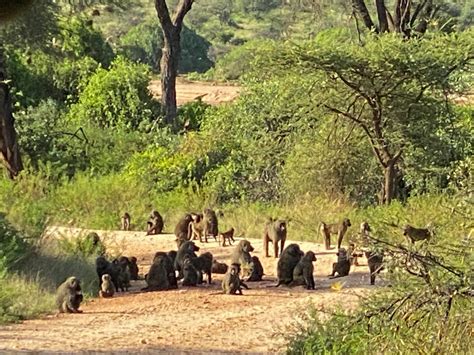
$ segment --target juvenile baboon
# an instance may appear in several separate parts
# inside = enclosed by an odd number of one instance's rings
[[[370,273],[370,284],[374,286],[376,275],[382,270],[383,258],[383,253],[380,253],[372,251],[367,251],[366,250],[365,255],[367,259]]]
[[[175,259],[174,266],[175,270],[179,273],[178,279],[181,279],[183,276],[183,265],[185,257],[189,257],[193,258],[197,257],[196,253],[200,248],[192,241],[185,241],[181,246],[177,252],[176,258]]]
[[[139,269],[137,263],[137,258],[132,256],[129,260],[129,265],[130,279],[133,280],[138,280],[139,278]]]
[[[287,225],[285,220],[281,220],[270,218],[266,224],[265,227],[263,239],[263,244],[266,257],[269,257],[268,247],[268,243],[272,241],[274,252],[274,257],[277,258],[279,253],[279,248],[278,244],[280,241],[280,255],[283,251],[287,235]]]
[[[262,281],[262,279],[264,274],[264,270],[262,265],[258,257],[256,256],[252,256],[251,259],[251,263],[252,267],[251,269],[251,273],[249,277],[246,281]]]
[[[350,220],[345,217],[341,223],[327,224],[321,221],[320,228],[320,233],[323,235],[325,244],[326,250],[330,250],[331,242],[330,240],[331,234],[338,234],[337,247],[340,250],[342,242],[344,236],[351,224]]]
[[[359,266],[358,259],[358,258],[363,256],[363,254],[362,253],[357,251],[354,243],[350,243],[348,248],[347,250],[347,254],[349,259],[350,265],[352,265]]]
[[[224,247],[225,245],[226,247],[226,240],[230,246],[231,244],[232,246],[232,242],[236,242],[235,241],[233,237],[234,233],[234,228],[231,228],[231,229],[218,235],[219,239],[219,245]]]
[[[345,248],[340,248],[336,254],[338,257],[338,261],[335,263],[333,263],[332,274],[331,272],[330,278],[343,277],[348,275],[350,270],[350,262],[348,258],[347,252]]]
[[[188,239],[191,240],[198,240],[201,242],[203,242],[204,224],[205,223],[204,219],[203,214],[197,214],[191,213],[192,218],[192,222],[188,225]]]
[[[128,231],[130,230],[131,222],[131,217],[129,213],[127,212],[125,212],[121,218],[121,230]]]
[[[57,289],[56,294],[56,302],[59,312],[64,313],[83,313],[79,310],[80,304],[83,300],[83,296],[80,284],[80,280],[72,275],[64,281]]]
[[[147,231],[146,235],[152,235],[161,234],[164,226],[163,219],[159,212],[155,210],[154,209],[151,213],[151,214],[147,223]]]
[[[107,274],[111,276],[112,281],[115,286],[117,293],[119,290],[119,280],[120,268],[117,264],[111,263],[103,256],[99,256],[96,260],[96,271],[98,275],[99,279],[99,285],[103,284],[102,283],[102,275]]]
[[[189,226],[193,219],[191,214],[185,214],[178,222],[175,228],[174,233],[176,237],[176,239],[178,250],[183,243],[191,238],[191,236],[189,233]]]
[[[153,262],[147,275],[145,278],[147,286],[141,290],[147,291],[168,290],[177,288],[177,282],[175,273],[174,268],[172,264],[170,259],[166,253],[162,252],[157,252],[154,257]]]
[[[209,235],[213,237],[217,242],[218,230],[218,221],[216,213],[212,209],[206,208],[203,212],[203,218],[204,226],[203,233],[206,244],[208,242],[207,238]]]
[[[250,242],[244,239],[245,240],[241,240],[235,248],[231,256],[231,263],[235,263],[240,264],[243,273],[243,277],[247,277],[252,273],[253,267],[252,259],[250,254],[254,249]]]
[[[103,275],[102,276],[102,283],[101,288],[99,292],[100,297],[105,298],[112,298],[115,292],[115,286],[113,283],[109,274],[105,274]]]
[[[212,273],[219,274],[224,274],[226,273],[228,269],[228,265],[224,263],[221,263],[214,259],[213,258],[212,266],[212,270],[211,268]]]
[[[183,280],[182,285],[185,286],[197,286],[197,285],[199,281],[199,273],[197,269],[194,266],[190,257],[189,256],[184,259],[183,266]]]
[[[314,275],[313,277],[314,269],[313,263],[317,260],[315,255],[313,251],[308,251],[300,260],[294,269],[293,274],[293,280],[289,286],[294,286],[303,285],[309,290],[314,290],[315,288]]]
[[[238,294],[242,295],[242,289],[241,282],[239,274],[240,274],[240,265],[237,263],[232,263],[227,273],[225,274],[221,284],[222,289],[224,294],[228,294],[233,295]]]
[[[203,274],[207,274],[207,278],[208,284],[212,284],[212,269],[213,257],[211,253],[210,252],[206,252],[204,253],[203,253],[199,256],[195,258],[190,258],[190,260],[193,265],[197,271],[198,273],[198,282],[199,284],[203,283]]]
[[[295,244],[290,244],[285,248],[281,254],[277,264],[277,272],[278,282],[276,286],[277,287],[283,284],[289,285],[293,280],[293,273],[295,268],[304,254],[300,249],[299,245]]]
[[[360,224],[360,229],[359,231],[362,236],[368,236],[370,234],[371,230],[370,226],[367,221],[366,223],[365,221]]]
[[[413,226],[406,224],[403,228],[403,235],[408,237],[411,242],[411,243],[415,243],[417,241],[426,240],[430,241],[429,240],[431,237],[431,232],[426,228],[419,228],[411,227]]]

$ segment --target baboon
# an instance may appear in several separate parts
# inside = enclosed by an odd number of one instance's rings
[[[228,269],[228,265],[224,263],[221,263],[214,259],[213,259],[212,263],[212,267],[211,269],[212,273],[219,274],[224,274],[226,273]]]
[[[368,236],[371,231],[370,224],[369,226],[368,222],[362,222],[360,225],[360,229],[359,231],[362,236]]]
[[[239,273],[240,275],[240,265],[237,263],[232,263],[227,273],[225,274],[221,284],[222,289],[224,294],[228,294],[233,295],[238,294],[242,295],[242,287],[240,278]]]
[[[177,255],[177,251],[173,250],[172,250],[168,252],[167,253],[167,254],[174,268],[174,266],[175,260]]]
[[[350,243],[348,248],[347,250],[347,254],[349,259],[350,265],[352,265],[359,266],[358,259],[358,258],[363,256],[364,255],[360,252],[356,252],[356,247],[354,243]]]
[[[219,234],[219,245],[224,247],[225,245],[226,247],[226,240],[227,240],[229,245],[232,245],[231,241],[234,242],[235,242],[234,237],[233,239],[234,232],[234,228],[231,228],[231,229],[225,232]]]
[[[117,261],[117,259],[113,261],[113,264],[117,265],[119,267],[118,282],[118,286],[121,290],[122,292],[127,291],[130,286],[130,281],[131,277],[129,268],[130,262],[128,258],[124,256],[121,256]]]
[[[178,250],[183,243],[191,238],[191,236],[189,233],[189,226],[193,219],[191,214],[185,214],[179,221],[176,226],[174,232],[176,239]]]
[[[203,218],[204,226],[203,233],[206,244],[207,242],[207,237],[208,235],[213,236],[216,241],[217,241],[218,231],[218,221],[216,213],[211,209],[208,208],[204,209],[203,214],[204,220]]]
[[[416,228],[411,226],[407,224],[403,228],[403,235],[408,237],[411,242],[411,243],[415,243],[417,241],[426,240],[430,241],[429,240],[431,237],[431,232],[426,228]]]
[[[103,275],[102,276],[102,283],[101,288],[99,292],[100,297],[105,298],[112,298],[115,292],[115,286],[113,283],[109,274],[105,274]]]
[[[289,286],[299,286],[303,285],[309,290],[314,290],[315,288],[314,275],[313,277],[314,270],[313,261],[314,263],[317,259],[314,252],[308,250],[300,260],[294,269],[293,274],[293,280]]]
[[[130,230],[131,224],[131,217],[129,213],[127,212],[125,212],[121,218],[121,230],[128,231]]]
[[[268,247],[268,243],[272,241],[274,252],[274,257],[277,258],[283,251],[287,235],[287,228],[285,220],[281,220],[270,218],[266,224],[265,227],[263,239],[263,244],[266,257],[269,257]],[[278,242],[280,242],[280,253],[279,249]]]
[[[212,284],[212,269],[213,257],[211,253],[210,252],[206,252],[204,253],[203,253],[199,256],[195,258],[190,258],[190,260],[193,266],[194,266],[198,273],[198,283],[201,284],[203,283],[203,274],[207,274],[207,278],[208,284]]]
[[[83,313],[79,310],[80,304],[83,300],[83,296],[80,284],[80,280],[72,275],[64,281],[57,289],[56,294],[56,302],[59,312],[64,313]]]
[[[244,239],[245,240],[241,240],[235,248],[231,256],[231,263],[236,263],[240,264],[243,274],[243,278],[252,274],[253,266],[252,259],[250,254],[254,249],[250,242]]]
[[[96,260],[96,271],[98,275],[99,279],[99,285],[103,284],[102,283],[102,275],[107,274],[111,276],[112,281],[115,286],[116,292],[120,291],[119,290],[119,280],[120,268],[118,265],[111,263],[103,256],[99,256]]]
[[[151,214],[147,223],[147,231],[146,235],[152,235],[161,234],[164,226],[163,219],[159,212],[155,210],[154,209],[151,213]]]
[[[183,265],[183,280],[182,285],[185,286],[197,286],[197,285],[199,281],[199,273],[198,271],[194,266],[192,262],[191,257],[187,256],[184,260]]]
[[[176,258],[175,259],[174,266],[175,270],[179,272],[178,279],[181,279],[183,276],[183,267],[184,259],[187,257],[195,258],[197,256],[195,252],[199,251],[200,248],[192,241],[185,241],[181,246],[177,252]]]
[[[331,275],[329,275],[331,279],[332,278],[343,277],[348,275],[350,270],[350,262],[348,258],[347,252],[345,248],[340,248],[336,254],[338,257],[338,261],[335,263],[333,263],[333,267]]]
[[[147,286],[141,290],[148,291],[167,290],[177,288],[177,282],[175,272],[172,264],[170,259],[166,253],[162,252],[157,252],[154,257],[153,262],[148,273],[145,278]]]
[[[285,248],[281,254],[277,264],[277,272],[278,282],[276,286],[277,287],[283,284],[289,285],[293,280],[293,273],[295,268],[304,254],[300,249],[299,245],[295,244],[290,244]]]
[[[188,225],[188,240],[198,240],[203,243],[203,239],[202,239],[204,231],[204,218],[203,214],[198,213],[198,214],[191,213],[192,218],[192,222]]]
[[[374,286],[376,275],[384,268],[382,267],[383,261],[383,253],[380,253],[372,251],[367,251],[366,250],[365,255],[367,259],[370,273],[370,284]]]
[[[139,269],[137,263],[137,258],[132,256],[129,260],[129,268],[130,276],[131,280],[135,280],[135,281],[139,279]]]
[[[246,281],[262,281],[262,279],[264,274],[264,270],[262,265],[258,257],[256,256],[252,256],[251,259],[252,263],[251,263],[253,267],[252,267],[250,276],[249,277]]]
[[[338,234],[337,247],[340,250],[342,242],[344,236],[351,224],[350,220],[345,217],[341,223],[327,224],[321,221],[320,228],[320,233],[323,235],[325,244],[326,250],[330,249],[331,244],[330,240],[331,234]]]

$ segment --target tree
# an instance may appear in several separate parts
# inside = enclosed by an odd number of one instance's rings
[[[468,70],[474,58],[474,44],[471,37],[472,33],[467,32],[457,35],[446,35],[408,41],[389,35],[370,40],[363,46],[348,43],[341,47],[341,41],[334,38],[324,41],[282,50],[275,63],[268,63],[274,73],[278,64],[286,70],[293,67],[300,75],[313,77],[316,84],[313,90],[316,102],[339,120],[345,120],[359,128],[365,134],[384,175],[384,182],[380,196],[380,203],[390,203],[397,193],[396,182],[402,178],[400,164],[403,160],[404,150],[421,150],[429,154],[440,149],[440,132],[448,132],[453,116],[449,106],[449,95],[454,94],[468,76],[464,75]]]
[[[192,0],[180,0],[176,7],[175,14],[172,20],[165,0],[155,0],[155,6],[162,29],[163,33],[163,45],[161,61],[161,98],[162,108],[166,123],[175,126],[176,124],[175,120],[177,112],[176,93],[176,81],[178,65],[181,50],[180,45],[180,37],[185,15],[190,11],[194,1]]]
[[[434,17],[439,8],[433,5],[433,0],[424,0],[415,2],[410,0],[396,0],[394,6],[393,15],[387,8],[385,0],[375,0],[375,5],[378,22],[378,26],[374,22],[364,0],[352,0],[353,8],[356,16],[360,16],[366,28],[377,33],[392,32],[401,33],[405,38],[410,38],[413,30],[421,35],[426,32],[429,21]]]

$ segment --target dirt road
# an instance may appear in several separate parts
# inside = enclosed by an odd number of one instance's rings
[[[213,105],[233,101],[239,96],[240,87],[236,85],[230,85],[212,82],[206,82],[190,81],[182,77],[177,77],[176,89],[177,103],[179,106],[185,103],[193,101],[199,98],[204,102]],[[152,80],[149,85],[149,89],[156,98],[161,97],[161,85],[160,80]]]
[[[111,299],[93,299],[82,306],[84,313],[70,315],[64,314],[47,316],[42,319],[27,321],[21,324],[0,327],[0,351],[69,352],[86,351],[176,353],[272,353],[285,350],[286,341],[279,333],[284,332],[287,327],[298,318],[299,312],[304,312],[311,305],[340,305],[347,309],[357,306],[358,295],[364,295],[372,289],[368,284],[368,271],[366,266],[357,267],[349,277],[339,279],[344,285],[341,292],[332,291],[331,286],[335,281],[326,277],[335,258],[334,252],[323,251],[320,244],[298,242],[303,250],[316,251],[318,260],[315,265],[316,291],[307,291],[302,288],[280,288],[268,287],[275,284],[276,259],[262,257],[261,241],[250,239],[265,268],[265,282],[249,283],[251,290],[244,290],[244,296],[219,295],[221,275],[215,275],[214,284],[163,292],[140,293],[139,289],[144,286],[144,281],[138,281],[132,284],[131,292],[121,293]],[[149,268],[153,254],[159,250],[167,251],[175,248],[174,235],[145,236],[143,232],[113,232],[97,231],[111,251],[137,256],[141,274],[145,274]],[[199,244],[202,251],[211,251],[217,260],[229,262],[232,247],[219,247],[215,240],[205,244]],[[58,234],[76,235],[81,230],[52,229],[51,238]]]

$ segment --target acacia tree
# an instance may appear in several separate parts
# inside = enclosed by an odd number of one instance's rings
[[[377,39],[370,40],[363,46],[352,44],[340,45],[341,41],[333,38],[319,43],[311,43],[304,47],[283,47],[278,57],[270,65],[273,72],[279,64],[284,70],[296,69],[299,75],[313,77],[315,83],[313,91],[316,102],[329,113],[357,127],[364,133],[383,172],[383,184],[380,195],[380,203],[390,203],[396,194],[396,184],[404,154],[420,150],[433,155],[440,150],[440,132],[447,132],[452,124],[452,113],[449,107],[448,95],[456,91],[464,77],[460,74],[470,69],[474,58],[474,43],[471,32],[457,35],[435,37],[428,39],[415,39],[408,41],[392,36],[383,36]]]
[[[185,15],[190,11],[194,1],[192,0],[180,0],[176,7],[174,15],[172,19],[165,0],[155,0],[155,6],[162,29],[163,33],[163,44],[161,61],[160,65],[161,73],[161,100],[162,108],[166,123],[174,126],[177,111],[176,94],[176,81],[178,65],[181,50],[180,43],[180,37]]]
[[[377,33],[392,32],[396,32],[401,33],[404,37],[409,38],[412,36],[412,31],[422,34],[425,33],[429,22],[440,8],[433,5],[433,0],[427,0],[416,1],[406,0],[396,0],[392,12],[387,8],[385,0],[375,0],[376,17],[378,20],[378,25],[374,22],[364,0],[351,0],[355,14],[361,18],[366,28]]]

